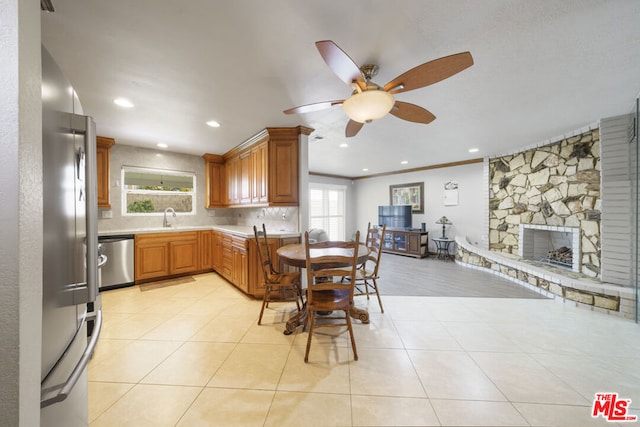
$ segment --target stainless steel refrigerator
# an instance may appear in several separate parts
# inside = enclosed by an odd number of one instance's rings
[[[98,271],[99,267],[97,233],[97,189],[95,125],[91,117],[84,116],[76,93],[49,53],[42,47],[43,149],[43,281],[41,393],[41,426],[88,426],[88,392],[87,365],[97,341],[101,325],[101,313],[98,301]]]

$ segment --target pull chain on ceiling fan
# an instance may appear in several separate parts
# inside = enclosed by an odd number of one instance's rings
[[[460,53],[430,61],[416,67],[404,73],[392,80],[382,87],[370,81],[378,72],[378,66],[368,63],[359,68],[346,53],[332,41],[327,40],[315,42],[317,49],[331,70],[344,82],[354,89],[350,98],[342,100],[327,101],[295,107],[284,111],[285,114],[305,113],[322,110],[341,104],[345,112],[350,119],[346,127],[345,133],[346,137],[354,137],[365,124],[383,117],[389,113],[401,119],[413,122],[427,124],[435,120],[435,116],[427,110],[417,105],[396,100],[393,95],[433,84],[452,76],[473,65],[473,58],[469,52]]]

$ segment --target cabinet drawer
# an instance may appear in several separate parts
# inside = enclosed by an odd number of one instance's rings
[[[243,237],[236,236],[232,236],[232,246],[238,248],[243,249],[247,249],[247,245],[248,239]]]

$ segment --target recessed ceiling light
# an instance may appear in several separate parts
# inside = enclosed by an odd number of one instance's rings
[[[114,103],[119,106],[125,108],[130,108],[134,107],[134,104],[132,102],[125,98],[117,98],[113,100]]]
[[[477,148],[472,148],[468,150],[468,152],[473,153],[477,152],[480,150]]]
[[[409,163],[407,160],[406,160],[399,162],[403,165],[405,165]]]
[[[366,171],[370,170],[367,168],[363,168],[362,171],[366,172]]]
[[[211,127],[217,128],[221,126],[220,123],[214,120],[209,120],[211,121],[207,121],[206,124]]]
[[[346,143],[342,143],[338,146],[341,148],[347,148],[349,145]]]
[[[159,143],[156,145],[160,148],[168,148],[168,145],[164,143]]]

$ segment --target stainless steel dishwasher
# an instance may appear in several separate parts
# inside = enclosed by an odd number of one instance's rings
[[[104,290],[111,289],[133,285],[135,280],[134,275],[134,235],[127,234],[127,235],[98,236],[99,252],[107,256],[107,262],[100,270],[100,290]]]

